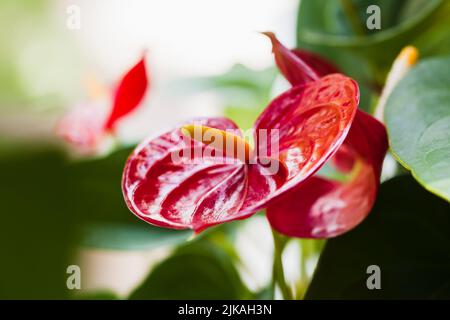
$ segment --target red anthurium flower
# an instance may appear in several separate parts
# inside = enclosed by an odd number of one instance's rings
[[[148,82],[144,56],[138,63],[128,70],[119,82],[112,97],[113,102],[111,107],[103,108],[102,104],[97,102],[91,102],[78,105],[62,118],[58,124],[57,131],[65,140],[74,145],[82,152],[94,152],[99,144],[107,133],[113,132],[118,121],[136,109],[142,100],[147,89]]]
[[[331,160],[333,165],[342,172],[351,172],[351,176],[345,183],[333,181],[317,176],[312,177],[296,190],[267,208],[267,216],[273,228],[286,235],[291,236],[309,238],[326,238],[338,235],[349,230],[361,222],[367,215],[373,206],[379,186],[382,165],[388,146],[386,131],[384,125],[374,118],[358,109],[348,135]],[[279,69],[290,83],[295,86],[309,81],[309,75],[303,75],[299,72],[293,73],[293,70],[301,69],[302,65],[298,62],[299,58],[308,63],[316,72],[318,76],[336,72],[336,68],[320,57],[316,56],[308,57],[308,53],[303,53],[296,50],[290,51],[281,44],[272,33],[265,33],[272,41],[273,49]],[[292,67],[286,70],[287,65]]]
[[[353,227],[373,204],[379,175],[381,152],[385,152],[384,140],[380,137],[380,150],[372,150],[372,145],[360,136],[384,135],[384,127],[378,122],[366,132],[365,125],[373,120],[370,116],[357,113],[359,90],[355,81],[339,73],[324,75],[335,69],[328,63],[323,64],[318,56],[299,51],[293,52],[286,49],[278,43],[273,35],[268,34],[274,43],[277,64],[291,82],[300,83],[274,99],[259,117],[254,126],[254,149],[245,141],[242,134],[233,122],[223,118],[201,119],[141,143],[129,158],[124,169],[122,187],[125,199],[130,210],[140,218],[155,225],[178,229],[190,228],[198,232],[210,226],[233,220],[246,218],[263,208],[268,208],[269,221],[276,230],[292,236],[305,237],[322,237],[333,236]],[[338,168],[344,168],[352,177],[346,189],[334,182],[311,176],[333,155]],[[315,218],[308,207],[291,210],[278,210],[278,206],[288,209],[290,201],[298,207],[302,201],[307,205],[328,197],[334,203],[341,194],[347,206],[342,206],[331,212],[335,219],[329,218],[330,212],[317,212],[325,215],[323,219]],[[344,221],[346,228],[329,228],[333,232],[317,231],[327,227],[327,222],[336,226],[335,220]],[[291,199],[292,195],[300,193],[306,188],[302,198]],[[353,122],[357,114],[357,129],[353,130]],[[244,152],[236,153],[236,145],[241,146]],[[297,220],[309,227],[301,229]],[[303,57],[310,61],[314,68],[304,62]],[[354,214],[360,208],[364,209],[363,213]],[[230,140],[235,148],[227,148]],[[365,183],[371,176],[373,184]],[[365,194],[370,189],[370,198]],[[362,198],[366,204],[359,203]]]

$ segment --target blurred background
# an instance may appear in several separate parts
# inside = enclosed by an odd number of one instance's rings
[[[246,107],[240,123],[250,127],[254,117],[267,102],[276,76],[269,41],[257,32],[272,30],[287,44],[294,46],[298,2],[294,0],[272,1],[267,0],[234,1],[182,0],[154,1],[132,0],[68,1],[32,0],[13,1],[7,0],[0,3],[0,25],[2,44],[0,48],[0,144],[2,161],[18,170],[6,172],[2,184],[13,198],[1,195],[9,203],[2,212],[3,236],[17,245],[8,248],[0,290],[6,297],[66,297],[72,295],[65,287],[66,269],[69,264],[79,265],[82,273],[82,290],[74,293],[106,292],[118,297],[126,297],[145,277],[153,265],[168,256],[174,244],[185,240],[192,235],[187,233],[166,236],[164,232],[140,222],[125,208],[120,191],[120,173],[129,150],[119,151],[115,165],[109,162],[109,171],[101,159],[72,159],[63,150],[71,149],[54,133],[57,122],[71,108],[90,99],[87,79],[93,79],[107,90],[111,90],[125,71],[138,60],[145,48],[151,88],[139,110],[120,123],[117,136],[124,146],[132,146],[147,136],[172,127],[180,122],[194,117],[233,114]],[[238,236],[239,248],[252,266],[242,266],[242,275],[253,289],[260,289],[270,281],[272,248],[270,230],[264,218],[259,217],[249,224],[246,237]],[[6,181],[21,179],[16,190]],[[77,173],[68,173],[67,167],[72,165]],[[102,213],[90,214],[100,206]],[[9,271],[11,283],[5,283]],[[15,216],[16,212],[25,212],[21,217]],[[17,277],[22,278],[22,292]],[[49,287],[48,282],[54,283],[56,288]],[[113,202],[104,206],[101,201]]]
[[[192,90],[205,85],[200,80],[193,84],[191,79],[224,74],[239,63],[253,70],[262,70],[273,66],[269,42],[257,32],[274,30],[281,39],[291,46],[295,44],[295,23],[298,3],[294,0],[272,1],[208,1],[204,0],[184,1],[173,0],[167,1],[51,1],[47,0],[25,1],[2,1],[1,7],[2,27],[1,69],[2,79],[1,100],[2,106],[1,133],[17,136],[53,136],[51,121],[59,114],[77,102],[87,98],[83,80],[88,76],[92,76],[105,86],[111,87],[118,79],[141,55],[143,50],[147,48],[147,63],[152,85],[144,107],[132,117],[123,123],[120,132],[121,137],[132,144],[150,133],[169,127],[182,120],[201,115],[214,115],[223,113],[223,102],[217,94],[203,90]],[[79,15],[79,26],[70,25],[76,20]],[[239,73],[244,67],[240,66],[235,72]]]
[[[411,42],[420,47],[422,56],[448,54],[448,2],[437,0],[373,1],[382,7],[383,27],[358,38],[351,29],[339,1],[319,1],[271,0],[94,0],[1,0],[0,5],[0,192],[1,196],[0,227],[0,298],[7,298],[231,298],[264,298],[270,285],[273,250],[270,229],[262,214],[246,221],[227,224],[195,237],[188,231],[170,231],[156,228],[138,220],[126,209],[120,190],[121,173],[126,159],[135,144],[145,138],[193,117],[227,115],[245,129],[250,127],[258,114],[274,96],[289,87],[275,69],[269,41],[257,32],[271,30],[288,47],[300,46],[324,54],[361,83],[363,107],[368,111],[374,105],[391,63],[401,47]],[[120,123],[117,131],[118,147],[105,154],[90,157],[77,155],[56,133],[55,128],[59,119],[75,106],[92,99],[92,83],[109,93],[125,71],[138,61],[145,49],[150,88],[141,107]],[[287,279],[298,284],[297,294],[301,296],[314,269],[322,241],[291,241],[284,255]],[[78,265],[81,271],[81,289],[69,290],[66,284],[69,265]],[[369,1],[353,1],[362,17]]]

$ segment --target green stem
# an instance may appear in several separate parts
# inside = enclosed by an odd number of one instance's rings
[[[310,281],[307,271],[307,262],[310,257],[315,253],[315,240],[309,239],[300,239],[299,243],[301,247],[300,276],[299,282],[297,284],[296,299],[303,299]]]
[[[353,31],[356,35],[361,36],[365,34],[365,30],[362,24],[356,8],[352,0],[340,0],[342,8]]]
[[[284,237],[276,232],[276,231],[272,229],[273,238],[274,242],[274,257],[272,275],[272,292],[274,292],[276,285],[279,287],[283,297],[283,299],[292,301],[293,297],[291,289],[286,282],[285,278],[283,265],[282,258],[282,254],[289,238]]]

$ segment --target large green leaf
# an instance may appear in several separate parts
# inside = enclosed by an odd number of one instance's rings
[[[66,288],[67,266],[77,263],[73,254],[79,244],[79,238],[85,237],[82,244],[105,249],[148,249],[163,245],[175,244],[184,241],[190,233],[174,231],[153,227],[135,217],[127,208],[122,197],[120,184],[123,167],[130,150],[123,150],[101,159],[69,163],[60,152],[50,149],[29,151],[20,150],[0,156],[0,238],[0,247],[3,257],[0,267],[0,298],[50,298],[61,299],[71,297],[71,292]]]
[[[66,268],[74,262],[70,259],[73,237],[72,225],[74,220],[65,190],[68,184],[62,167],[63,159],[58,152],[41,150],[33,153],[18,153],[0,158],[0,251],[2,255],[0,266],[0,299],[60,299],[68,297],[68,291],[66,287]]]
[[[409,176],[400,176],[383,183],[376,203],[370,215],[360,226],[346,234],[328,241],[322,254],[306,296],[307,299],[373,299],[446,298],[450,297],[450,207],[448,203],[424,190]],[[366,283],[368,277],[367,268],[372,265],[380,266],[381,274],[381,289],[368,290]]]
[[[411,170],[415,178],[426,188],[432,192],[450,201],[450,72],[450,58],[443,58],[423,61],[404,78],[394,90],[387,102],[385,116],[392,150],[396,157],[407,169]]]
[[[122,173],[126,160],[132,151],[131,147],[117,151],[106,157],[94,159],[82,160],[66,164],[65,174],[69,183],[66,187],[70,196],[70,207],[75,213],[80,220],[91,222],[126,223],[133,223],[139,221],[127,208],[122,195],[121,186]]]
[[[232,262],[232,258],[219,246],[213,244],[203,239],[201,239],[179,249],[170,257],[155,267],[143,284],[131,294],[130,299],[241,299],[250,297],[250,293],[241,280],[235,267]]]
[[[408,44],[415,44],[419,46],[419,50],[426,48],[423,53],[429,55],[435,54],[435,49],[441,53],[450,51],[450,47],[444,48],[436,44],[430,45],[425,41],[419,41],[419,39],[436,38],[435,34],[440,33],[439,40],[448,43],[450,26],[450,22],[447,18],[450,8],[449,4],[442,0],[381,0],[371,1],[361,0],[357,1],[351,0],[354,5],[361,23],[366,34],[357,36],[350,27],[349,20],[345,15],[340,1],[316,0],[306,0],[301,2],[299,10],[297,32],[298,46],[311,49],[325,55],[340,66],[349,75],[364,83],[369,81],[368,85],[379,85],[384,82],[384,78],[394,59],[401,49]],[[381,30],[371,33],[365,26],[366,20],[369,15],[366,12],[367,7],[372,4],[379,5],[381,12]],[[439,23],[439,30],[433,27]]]

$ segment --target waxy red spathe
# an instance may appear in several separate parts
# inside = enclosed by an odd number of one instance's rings
[[[370,116],[358,110],[359,92],[357,82],[343,75],[335,72],[335,68],[315,55],[300,51],[290,51],[280,44],[273,34],[267,33],[272,41],[277,65],[293,87],[273,100],[255,122],[254,131],[264,130],[276,130],[279,135],[279,150],[274,153],[267,141],[255,139],[255,154],[266,154],[271,158],[280,162],[285,169],[273,175],[265,175],[266,168],[258,162],[252,163],[241,161],[226,163],[218,156],[206,157],[192,163],[175,163],[171,154],[187,148],[209,148],[205,143],[193,140],[177,139],[183,132],[178,128],[140,144],[129,158],[124,169],[122,188],[127,205],[138,217],[154,225],[178,229],[190,228],[198,232],[208,227],[228,221],[247,218],[262,209],[267,209],[267,216],[273,228],[286,235],[297,237],[332,237],[347,231],[363,220],[373,205],[378,187],[382,161],[387,148],[387,141],[384,126]],[[337,168],[351,173],[347,183],[331,181],[313,175],[331,156]],[[201,125],[222,130],[238,129],[233,122],[224,118],[201,119]]]

